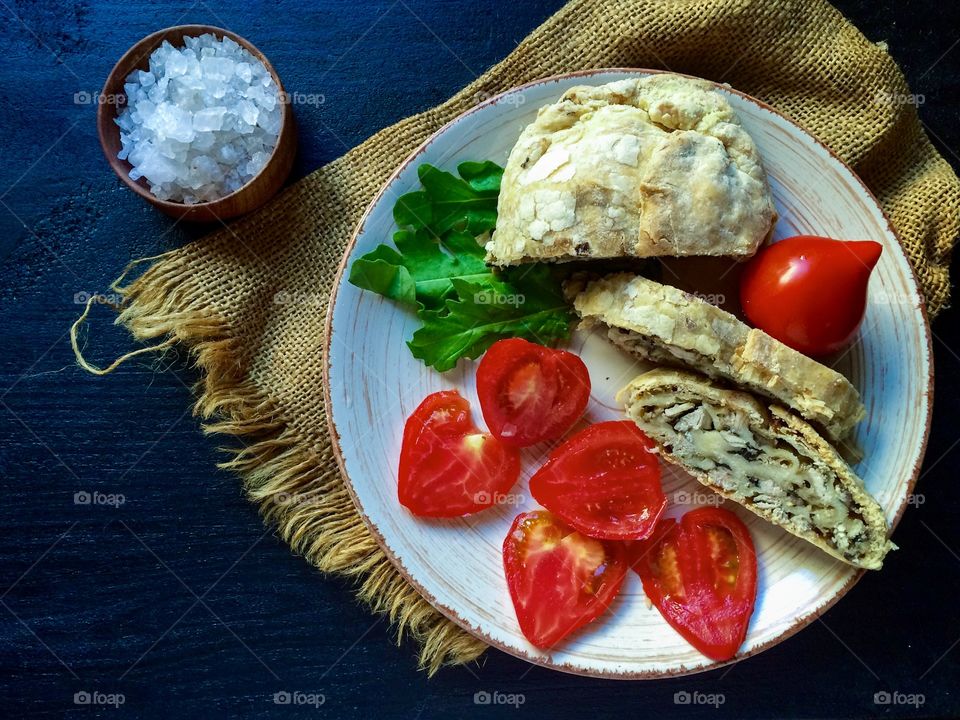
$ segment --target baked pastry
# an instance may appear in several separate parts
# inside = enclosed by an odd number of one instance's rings
[[[703,484],[800,538],[807,540],[843,562],[866,569],[879,569],[887,552],[894,547],[888,539],[888,526],[882,509],[832,447],[810,425],[778,405],[765,406],[748,393],[718,387],[701,375],[660,368],[637,377],[620,395],[628,416],[656,442],[664,459],[681,466]]]
[[[590,282],[574,299],[574,306],[586,325],[607,326],[610,340],[631,353],[660,365],[688,367],[712,377],[727,379],[749,391],[759,393],[788,406],[822,430],[835,442],[844,439],[867,414],[857,391],[843,375],[790,348],[758,329],[752,329],[731,314],[693,295],[639,276],[621,272]]]
[[[536,120],[525,128],[509,157],[501,184],[496,229],[486,247],[488,263],[501,266],[533,261],[562,261],[580,258],[597,258],[705,255],[749,257],[770,234],[777,216],[758,150],[723,94],[704,81],[671,74],[656,74],[598,86],[570,88],[557,102],[541,108]]]

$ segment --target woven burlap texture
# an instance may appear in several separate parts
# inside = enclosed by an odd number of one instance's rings
[[[883,46],[870,42],[825,1],[809,0],[573,0],[525,39],[511,55],[444,104],[383,130],[337,160],[290,187],[270,205],[223,230],[165,256],[124,290],[125,305],[118,319],[138,338],[181,342],[192,351],[202,372],[197,412],[209,421],[208,432],[229,434],[241,441],[225,466],[239,473],[250,496],[293,549],[322,570],[355,578],[361,598],[419,643],[421,665],[432,672],[445,663],[475,660],[486,646],[433,610],[394,569],[358,516],[340,477],[328,437],[322,383],[322,353],[327,299],[342,253],[363,211],[392,171],[433,132],[484,97],[544,76],[591,68],[616,67],[663,68],[725,82],[776,107],[818,137],[860,174],[888,212],[913,264],[933,316],[947,304],[949,292],[948,263],[952,244],[960,229],[960,181],[924,135],[903,76]],[[279,292],[296,301],[275,302]]]

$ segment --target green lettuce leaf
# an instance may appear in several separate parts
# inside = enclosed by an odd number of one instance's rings
[[[412,306],[419,304],[428,308],[440,307],[453,290],[452,282],[454,278],[481,281],[490,276],[490,270],[484,262],[484,250],[471,235],[451,231],[441,244],[430,237],[426,228],[415,231],[401,230],[394,234],[396,250],[386,245],[380,245],[373,251],[355,260],[350,269],[349,281],[359,287]]]
[[[502,177],[504,169],[491,161],[477,162],[467,161],[458,165],[458,173],[477,193],[497,197],[500,191]]]
[[[447,299],[443,308],[436,310],[422,309],[418,314],[424,326],[416,331],[408,344],[414,356],[441,372],[452,369],[461,357],[477,358],[496,341],[504,338],[519,337],[544,345],[569,337],[573,316],[550,267],[532,265],[519,280],[508,282],[494,278],[480,282],[457,279],[452,280],[457,297]]]
[[[396,203],[393,210],[393,214],[395,221],[399,227],[410,227],[416,230],[428,227],[433,221],[432,202],[429,193],[422,191],[415,191],[401,196]]]
[[[349,276],[350,283],[417,309],[422,326],[408,343],[413,355],[441,372],[453,368],[460,357],[477,358],[496,340],[519,336],[545,345],[568,336],[573,317],[563,297],[556,269],[541,264],[495,271],[484,263],[485,250],[476,238],[495,229],[497,204],[503,169],[491,162],[463,162],[457,167],[459,177],[425,164],[417,169],[423,189],[400,196],[392,212],[400,229],[393,237],[395,247],[383,244],[353,262]]]
[[[418,223],[409,223],[415,227],[425,226],[439,238],[452,229],[476,236],[494,229],[497,217],[497,200],[503,170],[493,162],[479,163],[463,163],[459,166],[460,178],[428,164],[421,165],[418,169],[418,175],[423,186],[423,196],[413,197],[417,193],[411,193],[401,197],[397,204],[405,206],[400,217],[405,220],[413,220],[412,216],[419,213]],[[429,200],[429,210],[424,209],[425,200]]]

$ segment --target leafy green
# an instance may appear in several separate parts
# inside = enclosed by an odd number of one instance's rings
[[[460,357],[476,358],[499,338],[520,337],[545,344],[568,336],[572,317],[553,267],[531,265],[497,272],[484,264],[485,251],[476,238],[495,229],[497,202],[503,169],[488,161],[460,163],[458,177],[426,164],[417,169],[423,189],[403,195],[397,201],[392,212],[400,230],[394,234],[394,247],[384,244],[353,262],[348,280],[353,284],[415,308],[423,325],[408,343],[413,355],[441,372],[453,368]]]
[[[445,252],[439,243],[431,238],[425,228],[416,231],[400,230],[393,236],[397,250],[381,244],[373,251],[356,260],[351,267],[349,279],[352,284],[409,305],[421,304],[428,308],[440,307],[453,290],[452,278],[480,281],[491,273],[484,261],[484,251],[472,236],[462,233],[451,232],[444,242]]]
[[[504,169],[490,161],[479,162],[465,161],[458,166],[458,174],[477,192],[483,194],[489,193],[496,198],[499,194]]]
[[[497,201],[503,169],[489,161],[483,163],[465,162],[458,166],[459,178],[428,164],[419,165],[418,175],[425,190],[408,193],[399,198],[394,208],[394,219],[401,228],[407,226],[418,230],[425,228],[438,238],[452,229],[476,236],[495,228]]]
[[[477,358],[499,339],[521,337],[541,344],[569,336],[571,316],[550,267],[536,266],[517,284],[498,282],[473,282],[460,279],[452,280],[457,296],[446,300],[445,307],[439,310],[423,310],[418,314],[424,324],[407,343],[414,356],[442,372],[453,368],[460,357]]]
[[[396,203],[393,210],[394,219],[398,226],[403,227],[408,226],[418,229],[425,228],[432,223],[433,217],[431,197],[425,191],[417,191],[401,196]]]

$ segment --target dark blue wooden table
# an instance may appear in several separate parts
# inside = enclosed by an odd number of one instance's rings
[[[448,669],[430,681],[416,669],[413,645],[395,646],[387,627],[354,602],[348,582],[321,576],[265,529],[232,475],[216,470],[216,440],[203,437],[188,410],[195,375],[181,356],[127,365],[108,379],[93,378],[75,367],[66,334],[84,293],[103,291],[128,260],[179,246],[204,229],[175,226],[122,187],[102,158],[95,133],[93,96],[115,61],[134,41],[160,27],[189,22],[223,25],[252,40],[271,58],[290,91],[324,95],[323,105],[296,107],[300,131],[297,177],[336,157],[383,126],[438,103],[510,51],[520,39],[562,4],[557,0],[411,0],[242,3],[0,0],[0,251],[7,279],[0,300],[0,470],[0,712],[3,716],[100,714],[145,717],[259,716],[286,712],[344,717],[673,717],[957,716],[960,712],[960,492],[957,481],[960,380],[960,331],[953,311],[936,322],[937,393],[933,435],[919,488],[926,502],[908,511],[894,538],[902,549],[890,557],[883,572],[868,575],[825,617],[773,650],[722,671],[667,682],[620,683],[560,675],[491,650],[476,667]],[[905,3],[847,0],[841,6],[872,40],[886,40],[923,101],[919,112],[942,153],[960,167],[958,8],[938,0]],[[124,331],[109,326],[110,310],[101,307],[90,346],[101,361],[131,349]],[[722,694],[723,705],[675,704],[675,693]],[[476,704],[482,692],[514,695],[515,705]],[[900,693],[898,703],[875,705],[877,692]],[[77,494],[97,492],[105,503],[77,504]]]

